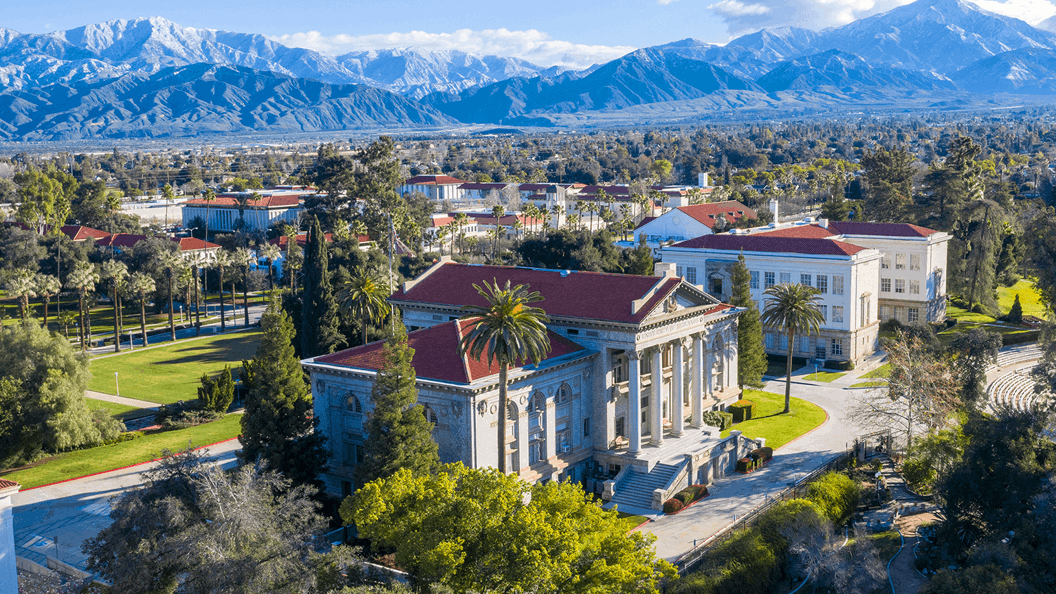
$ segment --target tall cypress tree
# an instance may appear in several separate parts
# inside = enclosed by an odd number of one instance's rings
[[[414,350],[408,345],[406,331],[401,323],[396,323],[394,331],[384,347],[385,364],[378,374],[372,392],[373,410],[366,424],[367,439],[364,454],[364,463],[357,469],[357,478],[360,484],[387,477],[403,467],[417,474],[432,472],[439,464],[438,447],[431,434],[433,425],[425,418],[424,407],[417,403],[416,375],[412,365]]]
[[[317,422],[313,415],[313,407],[311,394],[292,344],[294,329],[290,318],[274,300],[261,320],[263,333],[256,356],[250,363],[253,385],[246,398],[245,413],[241,420],[242,461],[253,464],[258,458],[267,460],[270,468],[280,472],[289,479],[299,484],[316,483],[318,474],[324,471],[328,454],[324,446],[326,437],[315,430]]]
[[[335,348],[344,341],[338,327],[338,306],[333,293],[328,265],[328,257],[326,239],[317,217],[313,217],[308,240],[307,254],[304,266],[304,278],[300,340],[301,340],[301,357],[308,358],[334,352]]]
[[[763,347],[761,315],[755,303],[751,298],[750,289],[751,277],[746,265],[744,256],[742,252],[732,270],[732,288],[731,305],[748,308],[738,319],[738,372],[740,384],[756,387],[762,387],[762,376],[768,366],[768,361]]]

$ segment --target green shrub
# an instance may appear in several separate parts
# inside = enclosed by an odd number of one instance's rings
[[[773,456],[773,448],[763,447],[764,448],[759,448],[751,452],[750,456],[757,465],[769,462]]]
[[[751,400],[741,399],[732,404],[727,407],[727,412],[731,413],[733,418],[733,423],[738,423],[749,420],[754,416],[754,404]]]
[[[920,457],[908,458],[902,463],[901,472],[904,478],[911,488],[917,489],[921,487],[930,486],[936,477],[936,473],[930,461],[926,458]]]
[[[704,497],[708,496],[709,493],[705,485],[691,485],[681,490],[672,497],[679,501],[685,506],[687,506],[696,501]]]
[[[766,540],[758,530],[752,528],[737,533],[714,550],[699,570],[674,582],[673,594],[716,594],[720,592],[736,592],[740,594],[770,594],[782,576],[782,567],[785,561],[785,553],[775,551],[774,545]],[[779,549],[784,548],[783,543],[779,543]]]
[[[1020,592],[1013,577],[1006,574],[998,565],[990,564],[964,568],[954,572],[942,570],[929,580],[920,593],[925,594],[959,594],[967,592],[984,592],[988,594],[1016,594]]]
[[[235,387],[230,366],[225,366],[224,370],[214,379],[205,374],[200,378],[201,385],[198,389],[198,396],[199,404],[203,409],[219,413],[226,413],[234,399]]]
[[[808,488],[807,499],[814,503],[825,517],[838,526],[842,525],[849,520],[857,508],[861,495],[861,486],[846,475],[834,472],[828,472],[810,484]]]
[[[727,430],[733,423],[733,416],[730,412],[716,411],[707,411],[703,413],[703,423],[708,426],[717,427],[722,431]]]
[[[664,502],[663,506],[663,510],[665,514],[672,514],[676,513],[684,508],[683,502],[676,498],[672,498]]]
[[[852,361],[842,360],[830,360],[825,361],[825,367],[830,369],[834,369],[840,371],[849,371],[854,369],[854,364]]]

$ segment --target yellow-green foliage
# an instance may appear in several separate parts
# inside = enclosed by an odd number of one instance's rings
[[[838,527],[848,521],[857,507],[860,497],[860,485],[844,474],[830,472],[823,475],[809,485],[808,490],[808,499],[815,503],[824,515]]]
[[[659,579],[676,576],[673,565],[655,556],[653,535],[634,532],[627,535],[624,523],[615,512],[603,511],[579,486],[567,482],[529,485],[514,476],[504,475],[493,469],[467,469],[461,463],[442,466],[436,475],[415,475],[405,468],[388,477],[369,483],[343,502],[340,512],[346,523],[355,523],[362,537],[370,539],[376,546],[395,550],[395,562],[422,583],[444,584],[456,592],[497,590],[589,594],[656,592]]]
[[[730,592],[741,594],[770,594],[777,583],[781,580],[788,555],[788,542],[782,534],[785,527],[800,520],[803,514],[822,516],[821,512],[814,503],[808,500],[798,499],[777,505],[765,514],[755,526],[739,532],[711,552],[701,568],[678,581],[673,588],[674,594],[714,594]]]

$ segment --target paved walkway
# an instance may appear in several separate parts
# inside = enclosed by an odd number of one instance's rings
[[[656,548],[658,556],[673,562],[702,541],[746,514],[851,446],[854,438],[867,430],[851,423],[845,418],[849,386],[857,382],[859,377],[883,363],[882,352],[845,375],[830,383],[812,381],[813,366],[794,371],[792,382],[792,396],[817,404],[827,412],[828,418],[819,428],[775,450],[775,459],[762,469],[747,475],[730,474],[709,485],[710,497],[675,515],[667,516],[649,512],[653,520],[640,529],[657,535]],[[785,381],[781,378],[768,380],[763,390],[783,394]],[[623,510],[638,514],[644,510]]]
[[[156,409],[159,405],[158,403],[112,395],[96,391],[86,390],[84,396],[87,398],[95,399],[117,404],[139,408]]]
[[[44,565],[48,556],[83,569],[87,556],[80,551],[82,543],[110,524],[110,499],[141,483],[145,471],[154,467],[157,463],[149,463],[21,492],[13,496],[13,519],[15,535],[16,554]],[[217,458],[217,462],[227,467],[235,464],[235,452],[242,446],[236,439],[207,448],[208,454]]]

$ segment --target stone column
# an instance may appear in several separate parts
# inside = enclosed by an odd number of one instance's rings
[[[641,391],[640,368],[640,354],[633,350],[628,352],[629,385],[627,425],[629,441],[629,450],[631,454],[638,454],[641,449]]]
[[[703,342],[702,335],[698,333],[692,336],[693,345],[692,350],[692,372],[691,395],[691,426],[695,428],[699,428],[703,426],[702,416],[703,412],[703,376]]]
[[[650,414],[651,443],[655,445],[661,445],[663,441],[663,381],[662,352],[660,347],[654,347],[651,354],[651,390],[650,405],[651,409]]]
[[[703,391],[705,395],[712,395],[714,390],[713,385],[713,369],[714,365],[713,356],[713,350],[710,343],[705,343],[705,364],[703,376]],[[715,342],[713,337],[712,341],[708,342]]]
[[[684,433],[684,396],[685,392],[683,379],[685,373],[683,340],[679,338],[672,343],[673,355],[673,372],[671,394],[673,418],[673,435],[680,438]]]
[[[20,485],[16,482],[0,479],[0,594],[19,594],[18,581],[16,563],[16,552],[14,538],[14,529],[12,509],[12,497],[20,490]]]
[[[545,425],[544,427],[545,449],[543,456],[548,459],[553,457],[558,453],[556,435],[556,406],[553,401],[549,401],[545,405],[543,416]]]

